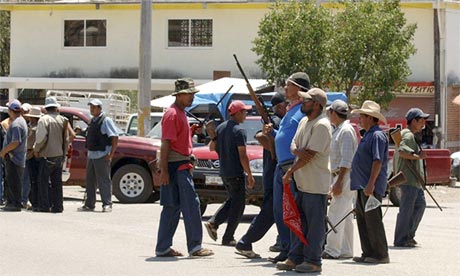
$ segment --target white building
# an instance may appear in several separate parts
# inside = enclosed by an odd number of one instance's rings
[[[0,76],[0,88],[8,88],[12,98],[19,88],[112,90],[125,89],[137,89],[138,83],[136,79],[139,60],[140,22],[140,1],[64,1],[43,3],[0,1],[0,10],[11,11],[11,53],[10,76]],[[152,8],[152,69],[154,76],[152,80],[152,96],[167,94],[173,87],[173,79],[182,76],[189,76],[197,80],[198,85],[213,78],[215,73],[229,74],[233,77],[240,76],[232,56],[235,52],[250,78],[262,78],[262,72],[255,63],[257,56],[251,51],[253,40],[257,34],[259,23],[273,1],[255,0],[244,1],[230,0],[211,0],[203,1],[189,0],[173,1],[154,1]],[[419,105],[423,109],[435,114],[441,128],[441,147],[460,148],[460,135],[459,130],[460,112],[458,107],[450,103],[452,98],[459,94],[460,74],[460,1],[405,1],[401,4],[409,23],[418,23],[414,41],[418,52],[408,61],[413,74],[408,79],[413,88],[403,93],[390,104],[389,116],[401,117],[407,106]],[[118,79],[129,74],[134,79]],[[451,126],[457,130],[448,130]]]

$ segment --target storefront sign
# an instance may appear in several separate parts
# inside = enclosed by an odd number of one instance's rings
[[[410,82],[400,91],[394,91],[393,93],[397,95],[401,95],[426,96],[433,96],[435,91],[434,83],[432,82]],[[358,84],[358,85],[353,86],[351,93],[354,94],[359,93],[365,89],[364,86]]]

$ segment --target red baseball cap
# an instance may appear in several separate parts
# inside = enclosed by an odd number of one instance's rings
[[[248,111],[252,109],[252,106],[250,105],[245,105],[244,102],[243,102],[239,100],[235,100],[234,102],[233,100],[228,109],[228,110],[231,116],[238,112],[242,110],[246,110]]]

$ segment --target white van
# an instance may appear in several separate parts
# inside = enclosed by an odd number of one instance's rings
[[[137,136],[138,130],[138,113],[134,113],[129,116],[127,127],[126,126],[126,131],[127,134]],[[164,114],[163,112],[151,112],[150,115],[150,129],[152,129],[156,124],[160,122]]]

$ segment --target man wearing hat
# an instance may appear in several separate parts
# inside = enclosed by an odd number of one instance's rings
[[[208,221],[205,226],[209,235],[213,240],[217,240],[217,229],[222,223],[227,222],[227,227],[222,239],[222,245],[235,247],[236,243],[234,234],[239,224],[245,208],[245,172],[247,176],[247,185],[250,190],[254,187],[255,181],[249,166],[249,160],[246,150],[246,143],[247,141],[246,130],[239,125],[246,119],[247,114],[253,107],[249,105],[245,105],[242,101],[236,100],[231,103],[228,109],[230,115],[230,119],[220,124],[216,129],[216,136],[212,137],[209,146],[211,151],[217,151],[219,158],[220,172],[219,174],[227,191],[228,197],[218,210]]]
[[[192,142],[191,138],[193,134],[185,113],[185,108],[191,106],[195,95],[199,90],[195,88],[194,82],[191,78],[176,79],[175,86],[175,90],[172,94],[175,98],[175,102],[171,105],[165,113],[161,121],[162,131],[162,140],[160,154],[160,182],[161,186],[160,195],[160,202],[162,209],[155,252],[157,257],[179,257],[184,255],[182,253],[172,248],[173,238],[182,212],[184,222],[187,240],[187,249],[190,256],[195,257],[205,257],[215,254],[210,250],[202,247],[202,230],[200,206],[199,200],[194,187],[191,171],[193,169]],[[191,127],[196,128],[197,124]]]
[[[263,154],[263,179],[264,195],[263,202],[258,215],[253,220],[245,235],[239,240],[236,246],[237,253],[248,258],[260,258],[260,255],[256,253],[252,250],[252,243],[256,242],[262,238],[268,231],[274,223],[273,208],[273,185],[274,173],[277,162],[275,157],[274,160],[270,151],[264,147]],[[271,102],[274,115],[270,117],[274,128],[277,129],[281,120],[285,116],[287,103],[283,94],[277,92],[271,97]],[[268,133],[258,132],[255,138],[263,145],[269,139],[274,139],[267,136],[273,133]]]
[[[70,136],[68,129],[68,120],[63,116],[59,115],[58,110],[59,105],[55,97],[47,97],[45,100],[45,106],[46,114],[39,119],[37,127],[35,143],[33,148],[35,157],[39,159],[38,194],[38,206],[32,210],[39,212],[47,212],[60,213],[64,211],[63,204],[62,171],[63,161],[68,149]]]
[[[424,183],[419,180],[424,173],[423,171],[422,160],[426,158],[426,153],[421,148],[415,137],[416,134],[421,132],[429,115],[425,113],[419,108],[412,108],[406,113],[407,128],[401,131],[401,141],[399,145],[399,154],[396,165],[398,171],[402,171],[406,177],[407,181],[400,186],[401,192],[401,196],[394,237],[394,245],[398,247],[415,247],[417,243],[414,238],[419,224],[423,216],[426,204],[423,188]],[[419,173],[418,177],[413,173]]]
[[[8,112],[11,122],[7,130],[3,148],[0,152],[0,157],[5,161],[6,181],[7,184],[5,188],[6,206],[2,209],[5,211],[21,211],[22,204],[21,203],[21,199],[22,181],[24,172],[26,156],[27,124],[21,114],[21,103],[16,99],[8,102]]]
[[[386,120],[380,111],[380,105],[373,101],[366,100],[360,109],[353,110],[351,114],[359,114],[359,122],[361,127],[366,131],[363,136],[359,144],[352,162],[351,181],[351,190],[357,190],[357,197],[355,211],[361,244],[362,254],[358,257],[354,257],[352,261],[363,263],[389,263],[388,246],[383,223],[381,206],[365,212],[365,206],[370,196],[373,196],[381,202],[386,190],[387,182],[388,144],[388,139],[385,133],[379,126],[379,122],[386,124]]]
[[[111,161],[118,144],[118,134],[117,129],[112,119],[107,116],[103,111],[103,105],[100,99],[91,99],[88,103],[92,117],[91,121],[87,129],[86,146],[88,150],[88,154],[86,170],[86,199],[84,205],[77,210],[80,211],[94,211],[96,202],[96,187],[99,187],[102,204],[102,212],[112,212],[112,183],[110,171],[111,171]]]
[[[287,112],[281,121],[278,130],[274,129],[272,125],[265,125],[264,130],[267,133],[272,132],[275,138],[275,149],[277,160],[277,165],[274,172],[273,195],[273,205],[274,219],[276,224],[281,245],[280,252],[277,256],[268,259],[270,262],[275,263],[286,260],[290,246],[290,230],[285,224],[283,218],[283,187],[282,178],[288,168],[294,161],[295,157],[290,150],[290,145],[295,134],[300,120],[305,116],[301,109],[302,104],[302,100],[299,94],[300,91],[307,92],[310,87],[310,83],[309,76],[303,72],[297,72],[288,77],[284,88],[286,98],[288,101]]]
[[[329,118],[331,123],[335,128],[332,133],[331,150],[330,158],[332,175],[330,193],[332,197],[328,211],[328,217],[332,225],[336,225],[336,232],[331,231],[328,235],[326,245],[322,257],[324,259],[330,259],[349,258],[353,257],[353,216],[347,215],[353,208],[356,192],[350,190],[350,172],[352,160],[357,147],[357,139],[356,132],[347,118],[348,114],[348,107],[347,103],[341,100],[335,100],[328,109]],[[337,224],[343,218],[346,218],[338,226]]]
[[[38,121],[42,115],[39,107],[31,107],[30,111],[23,115],[28,121],[27,151],[26,158],[26,170],[29,175],[30,183],[30,189],[29,198],[33,208],[38,208],[38,199],[39,191],[38,184],[39,162],[39,158],[35,158],[33,149],[35,142],[36,138],[36,134],[38,123]]]
[[[306,273],[321,272],[322,268],[321,258],[325,235],[325,217],[327,205],[327,198],[330,182],[330,170],[329,163],[331,132],[331,124],[323,111],[327,103],[327,97],[325,92],[318,88],[312,88],[307,93],[299,92],[302,102],[302,110],[306,115],[299,124],[291,145],[291,150],[297,158],[283,177],[283,183],[289,183],[293,176],[296,189],[295,199],[297,204],[302,222],[302,230],[304,238],[308,241],[308,246],[304,245],[296,235],[291,235],[291,248],[286,262],[277,264],[277,268],[281,270],[290,270],[294,269],[298,272]]]

